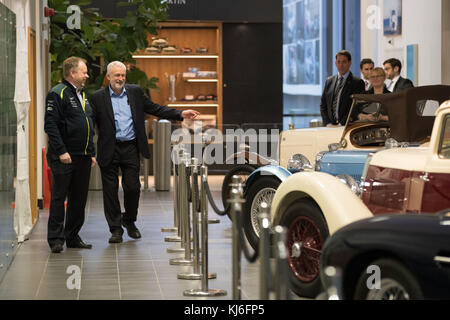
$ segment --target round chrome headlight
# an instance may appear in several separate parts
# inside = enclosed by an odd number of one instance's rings
[[[296,154],[292,156],[291,157],[288,162],[287,169],[292,173],[303,171],[307,169],[312,169],[312,167],[309,161],[304,155],[300,154]]]
[[[332,143],[328,145],[328,150],[331,152],[339,150],[340,146],[340,144],[338,143]]]
[[[321,164],[323,156],[327,153],[329,152],[327,151],[322,151],[318,153],[317,152],[315,159],[315,171],[320,171],[321,169]]]
[[[349,175],[345,174],[342,174],[335,177],[348,186],[352,191],[354,193],[358,196],[360,196],[361,192],[361,189],[359,184],[354,178]]]

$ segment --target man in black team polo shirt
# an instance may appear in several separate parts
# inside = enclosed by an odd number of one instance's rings
[[[83,90],[88,74],[85,60],[77,57],[70,57],[63,62],[64,80],[50,90],[46,99],[46,105],[44,129],[48,136],[48,144],[47,161],[52,173],[52,182],[51,199],[48,224],[48,242],[53,253],[62,252],[65,241],[68,248],[85,248],[90,249],[92,245],[84,243],[78,234],[84,222],[86,204],[91,167],[95,166],[94,148],[93,144],[94,128],[92,117],[92,110]],[[67,196],[67,210],[65,215],[64,203]]]

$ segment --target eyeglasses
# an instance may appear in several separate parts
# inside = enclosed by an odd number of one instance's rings
[[[379,75],[375,76],[370,76],[369,79],[383,78],[386,76],[382,75]]]

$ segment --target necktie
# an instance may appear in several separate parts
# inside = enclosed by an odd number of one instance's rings
[[[339,95],[340,92],[343,86],[343,78],[344,77],[340,76],[337,84],[334,91],[332,105],[332,112],[335,122],[337,122],[339,121],[337,113],[337,106]]]
[[[370,82],[367,80],[365,80],[365,91],[368,91],[370,86]]]

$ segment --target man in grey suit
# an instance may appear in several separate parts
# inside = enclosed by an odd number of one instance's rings
[[[387,59],[383,64],[387,79],[391,80],[389,84],[387,85],[387,89],[391,92],[396,92],[404,90],[410,88],[414,87],[414,86],[411,80],[401,77],[400,74],[402,68],[402,64],[399,60],[395,58]]]
[[[350,71],[351,63],[351,53],[345,50],[337,52],[335,64],[338,70],[338,74],[332,76],[327,79],[325,85],[321,100],[320,110],[324,126],[341,125],[345,125],[351,107],[352,101],[350,97],[353,94],[361,94],[365,92],[365,84],[361,79],[355,76]]]

